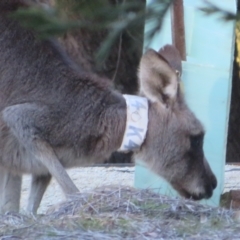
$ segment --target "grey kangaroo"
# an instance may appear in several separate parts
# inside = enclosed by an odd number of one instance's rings
[[[39,40],[34,31],[22,27],[19,22],[9,17],[10,13],[21,7],[28,8],[29,4],[23,0],[0,0],[0,7],[0,179],[0,212],[18,211],[21,191],[21,179],[23,174],[28,173],[32,175],[31,189],[27,209],[31,212],[36,213],[44,193],[52,177],[56,179],[66,197],[79,191],[64,169],[101,162],[112,153],[123,146],[126,150],[133,149],[135,157],[146,163],[153,171],[166,179],[182,196],[196,200],[211,197],[217,184],[217,180],[204,156],[203,148],[204,130],[202,125],[185,103],[182,91],[179,86],[181,71],[181,60],[177,51],[173,46],[167,45],[157,52],[150,49],[143,54],[139,68],[140,99],[145,101],[144,105],[135,100],[135,105],[127,102],[127,97],[115,91],[110,87],[108,81],[82,69],[75,64],[60,47],[55,40]],[[128,109],[135,107],[132,120],[145,119],[145,130],[128,124],[129,116]],[[127,139],[128,137],[142,140],[137,144],[134,139]]]

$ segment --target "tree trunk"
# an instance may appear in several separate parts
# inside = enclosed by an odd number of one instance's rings
[[[240,71],[239,64],[237,61],[237,57],[239,58],[239,54],[236,43],[235,41],[235,50],[233,67],[232,84],[231,106],[230,109],[229,123],[228,134],[227,145],[226,162],[240,162]],[[240,1],[237,1],[237,10],[239,14],[240,8]]]

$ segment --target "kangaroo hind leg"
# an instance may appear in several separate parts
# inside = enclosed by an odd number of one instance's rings
[[[0,211],[1,213],[12,212],[18,212],[19,210],[20,203],[21,189],[22,176],[17,175],[7,171],[7,169],[0,167]]]

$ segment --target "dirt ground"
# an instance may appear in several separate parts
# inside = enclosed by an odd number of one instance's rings
[[[85,168],[77,168],[68,170],[69,175],[76,185],[81,192],[85,192],[100,186],[107,185],[125,186],[129,186],[133,187],[134,181],[134,173],[135,167],[121,167],[123,168],[111,167],[106,168],[104,167],[87,167]],[[55,204],[57,204],[65,200],[64,196],[57,182],[53,178],[42,200],[41,205],[37,213],[45,213],[48,208]],[[30,176],[24,176],[23,180],[22,191],[21,208],[23,212],[26,207],[29,192],[30,188]]]
[[[88,167],[86,168],[79,168],[68,170],[69,175],[70,175],[74,182],[81,192],[85,192],[100,186],[114,185],[122,187],[123,186],[127,186],[134,187],[134,175],[135,167],[107,167],[109,168],[101,167]],[[54,179],[53,179],[44,196],[38,213],[45,213],[47,209],[53,205],[64,201],[64,196],[59,186]],[[240,166],[232,165],[226,165],[225,170],[225,177],[224,192],[236,189],[240,189]],[[21,205],[21,209],[26,208],[27,198],[28,198],[30,178],[29,176],[25,176],[23,180],[22,193]]]
[[[82,168],[69,170],[69,174],[80,190],[80,194],[77,194],[72,200],[65,201],[58,184],[53,180],[44,196],[39,213],[45,213],[35,216],[25,215],[24,210],[20,214],[12,213],[8,213],[4,215],[0,215],[0,240],[35,239],[47,240],[64,239],[81,239],[86,240],[99,239],[103,240],[114,239],[130,239],[128,240],[149,239],[167,240],[171,239],[182,240],[188,239],[193,240],[216,240],[223,239],[225,240],[240,239],[240,211],[204,206],[196,202],[179,198],[172,198],[159,195],[147,190],[140,190],[132,188],[134,181],[134,167],[124,168],[118,168],[114,167],[104,168],[95,167],[91,168]],[[238,189],[240,186],[239,175],[240,167],[227,165],[225,171],[225,191],[232,189]],[[26,206],[29,184],[29,176],[24,176],[23,186],[22,209]]]
[[[78,194],[68,201],[57,205],[45,215],[32,216],[10,213],[0,216],[0,240],[32,239],[49,240],[62,240],[69,239],[90,240],[94,239],[101,240],[119,239],[138,240],[156,239],[159,240],[215,240],[240,239],[240,227],[239,220],[240,213],[220,208],[214,208],[201,205],[199,203],[178,198],[172,198],[159,195],[147,190],[139,190],[129,187],[109,186],[100,188],[87,192]]]

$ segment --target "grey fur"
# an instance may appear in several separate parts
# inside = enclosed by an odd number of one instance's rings
[[[8,17],[8,13],[21,7],[29,7],[25,0],[0,0],[0,155],[0,187],[1,197],[0,208],[1,212],[12,211],[19,211],[19,206],[21,179],[22,174],[27,173],[32,174],[32,184],[28,207],[28,211],[35,213],[40,203],[45,190],[52,176],[57,180],[66,196],[76,193],[78,190],[66,172],[66,168],[101,162],[120,147],[125,127],[126,117],[126,104],[121,94],[113,91],[106,80],[96,76],[77,67],[59,46],[55,40],[40,41],[36,37],[34,32],[23,28],[18,22]],[[149,125],[146,139],[140,150],[134,154],[145,161],[147,165],[171,183],[180,194],[197,199],[210,197],[216,185],[216,179],[204,157],[201,142],[198,147],[191,146],[190,137],[203,134],[203,129],[201,124],[185,104],[178,82],[178,73],[171,67],[182,63],[169,64],[165,49],[163,58],[160,53],[150,50],[144,54],[140,64],[139,75],[142,93],[149,99]],[[154,68],[149,63],[149,58],[153,62]],[[157,85],[157,89],[152,88]]]

